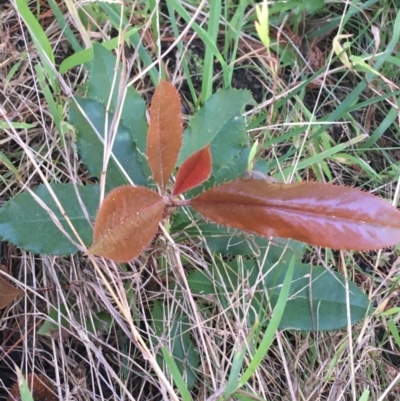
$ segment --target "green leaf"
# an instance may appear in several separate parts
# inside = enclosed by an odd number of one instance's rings
[[[59,72],[63,74],[73,68],[80,65],[91,62],[93,58],[93,47],[77,51],[70,56],[63,60],[60,65]],[[106,41],[102,42],[100,45],[108,50],[112,50],[118,47],[120,39],[120,37],[116,37]],[[132,34],[137,33],[139,29],[136,27],[126,32],[124,36],[126,41]],[[99,45],[95,42],[94,45],[96,47]],[[115,57],[110,53],[110,57]],[[97,83],[93,82],[93,86]],[[89,80],[89,84],[92,85],[90,82]]]
[[[181,394],[184,401],[192,401],[192,398],[185,382],[183,378],[175,361],[169,353],[169,351],[163,345],[161,348],[164,360],[170,372],[176,386]]]
[[[167,348],[174,359],[180,373],[184,377],[189,390],[193,388],[196,380],[196,370],[200,364],[198,352],[195,347],[190,335],[191,327],[188,316],[184,314],[182,310],[175,310],[175,314],[169,314],[167,305],[163,304],[155,300],[152,311],[152,323],[156,336],[152,337],[152,342],[155,347],[162,345]],[[160,354],[157,358],[159,364],[162,365],[162,358]],[[160,345],[160,339],[163,339],[163,341]],[[166,345],[164,341],[169,341]]]
[[[43,209],[29,193],[25,192],[17,195],[0,209],[0,238],[12,243],[25,250],[40,254],[61,255],[74,253],[78,250],[76,246],[68,240],[54,223],[47,211]],[[92,228],[88,221],[72,184],[50,184],[51,187],[79,235],[87,246],[92,242]],[[82,203],[86,208],[89,217],[94,220],[99,205],[99,185],[88,185],[86,186],[77,186]],[[78,242],[64,217],[62,215],[45,185],[41,185],[33,191],[53,212],[71,238]]]
[[[121,72],[122,68],[120,62],[116,63],[116,57],[102,45],[95,43],[93,45],[93,59],[88,88],[88,98],[100,101],[103,105],[107,105],[112,91],[111,101],[109,110],[114,114],[118,105],[118,98],[122,97],[123,91],[121,87]],[[145,154],[146,150],[147,138],[146,103],[131,85],[127,90],[122,109],[121,118],[122,124],[129,132],[139,151]],[[116,78],[114,83],[114,77],[116,73]]]
[[[288,301],[280,325],[280,329],[313,330],[337,330],[347,325],[346,292],[343,276],[319,266],[315,267],[307,264],[296,263]],[[251,302],[248,315],[248,320],[250,327],[256,320],[263,321],[268,305],[266,297],[266,290],[272,306],[276,304],[289,265],[287,261],[276,266],[268,260],[260,270],[255,261],[246,260],[241,264],[238,260],[224,264],[220,263],[211,269],[210,275],[197,271],[189,275],[188,280],[191,289],[194,294],[209,295],[218,295],[220,301],[225,309],[229,305],[226,296],[235,294],[235,299],[246,299],[248,290],[257,283]],[[364,318],[368,312],[370,307],[369,301],[365,294],[353,283],[349,281],[351,322],[353,324]],[[265,278],[263,282],[259,283],[258,279],[261,275]]]
[[[183,144],[178,161],[178,166],[190,156],[210,143],[213,163],[213,167],[221,168],[232,163],[233,159],[248,142],[244,121],[240,114],[245,105],[255,103],[249,91],[241,90],[237,90],[229,88],[220,91],[214,94],[196,114],[191,118],[189,127],[185,130]]]
[[[260,344],[253,355],[251,360],[244,372],[238,383],[238,387],[244,386],[250,379],[261,364],[265,357],[276,335],[280,323],[285,311],[291,287],[295,264],[294,258],[292,258],[284,275],[280,288],[278,297],[275,302],[273,311],[266,330],[260,343]]]
[[[84,114],[80,110],[75,103],[71,102],[69,113],[70,122],[74,126],[77,133],[77,145],[80,156],[92,175],[99,178],[103,167],[103,158],[104,146],[97,134],[96,131],[104,138],[105,119],[105,107],[98,101],[89,99],[75,98]],[[107,171],[106,188],[108,191],[118,186],[129,184],[126,173],[136,185],[147,185],[147,178],[150,174],[147,163],[142,155],[138,153],[133,136],[129,130],[120,124],[117,131],[113,147],[113,154],[115,158],[111,157],[107,167]],[[110,128],[113,117],[110,113],[108,129]],[[117,159],[122,168],[119,167],[116,161]],[[147,177],[144,171],[148,171]]]

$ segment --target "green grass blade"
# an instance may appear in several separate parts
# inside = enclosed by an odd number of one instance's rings
[[[16,371],[18,380],[18,384],[20,392],[21,400],[22,401],[34,401],[33,397],[30,391],[27,383],[20,369],[16,366],[15,367]]]
[[[368,86],[368,82],[374,78],[374,73],[370,72],[366,74],[365,79],[360,82],[356,87],[330,115],[323,119],[325,121],[335,121],[341,118],[342,116],[347,114],[350,107],[355,104],[357,100],[362,93]],[[400,36],[400,13],[398,13],[395,21],[393,31],[393,35],[387,47],[386,46],[386,51],[377,56],[377,60],[373,67],[377,72],[391,55],[395,48],[398,44]],[[312,136],[317,137],[326,129],[322,127]]]
[[[289,295],[295,264],[295,258],[292,256],[287,273],[282,285],[280,294],[269,323],[262,340],[251,361],[240,379],[239,378],[238,387],[245,385],[250,379],[261,363],[268,351],[271,345],[277,331],[286,306],[286,303]]]
[[[369,389],[365,389],[363,392],[363,393],[360,398],[359,401],[368,401],[369,399],[370,393]]]
[[[300,161],[297,165],[286,168],[283,172],[284,177],[288,177],[294,171],[298,171],[300,170],[321,162],[325,159],[330,157],[342,151],[350,146],[355,144],[365,139],[365,135],[360,135],[344,143],[339,144],[330,148],[311,157]],[[282,174],[278,172],[274,178],[280,179],[282,178]]]
[[[59,7],[54,0],[48,0],[48,3],[62,30],[64,34],[68,40],[72,48],[75,52],[82,50],[82,46],[80,44],[78,40],[75,36],[73,32]]]
[[[194,87],[190,71],[188,65],[184,56],[184,48],[180,40],[177,44],[178,49],[182,59],[181,61],[184,74],[190,93],[192,97],[192,104],[198,104],[198,99],[196,91]],[[180,34],[177,21],[176,20],[174,10],[167,1],[167,6],[170,19],[171,25],[175,38],[178,38],[179,34]]]
[[[22,181],[22,178],[20,174],[11,161],[4,153],[0,151],[0,164],[2,164],[8,168],[15,176],[17,179]]]
[[[192,398],[184,380],[174,360],[170,354],[165,346],[162,346],[161,349],[165,362],[170,372],[175,384],[179,391],[184,401],[192,401]]]
[[[46,79],[43,68],[41,64],[37,64],[35,67],[35,71],[37,75],[38,79],[39,85],[45,98],[52,116],[58,132],[60,134],[62,133],[61,126],[63,119],[63,113],[62,106],[56,104],[56,101],[54,100],[52,92],[46,82]]]
[[[234,15],[231,20],[230,24],[227,24],[224,51],[224,56],[227,61],[229,56],[229,66],[228,64],[229,74],[228,80],[231,84],[234,70],[236,66],[235,62],[239,44],[240,34],[242,30],[243,18],[248,4],[248,0],[242,0],[239,4],[236,10]],[[234,42],[230,57],[228,54],[229,45],[233,36]]]
[[[214,41],[210,37],[207,31],[206,31],[196,23],[193,21],[191,26],[193,29],[204,43],[207,49],[213,53],[214,57],[216,57],[221,64],[222,69],[223,73],[224,81],[225,88],[230,86],[229,77],[229,72],[227,64],[222,55],[218,49]],[[187,11],[185,10],[180,1],[174,0],[168,0],[167,3],[170,4],[173,9],[188,23],[191,21],[191,17]],[[203,97],[202,102],[208,99]]]
[[[202,81],[202,99],[205,100],[211,96],[213,88],[213,75],[214,57],[214,53],[212,49],[208,46],[206,46],[204,63],[204,67]],[[219,20],[221,15],[222,9],[222,5],[220,0],[214,0],[209,3],[210,5],[208,24],[208,30],[207,32],[209,40],[213,42],[216,46],[219,28]]]
[[[52,69],[55,64],[55,59],[52,47],[44,31],[38,21],[29,8],[25,0],[15,0],[16,7],[18,11],[25,23],[31,36],[36,48],[38,51],[42,60],[45,69],[51,82],[54,91],[57,93],[59,92],[58,82],[56,77]]]
[[[77,52],[65,59],[60,65],[60,73],[63,74],[73,68],[77,66],[85,64],[90,62],[93,58],[93,48],[89,48]],[[100,44],[108,50],[113,50],[118,47],[119,39],[120,38],[116,37]],[[134,28],[125,33],[125,39],[128,40],[133,34],[138,33],[138,28]]]
[[[35,126],[35,124],[24,123],[18,122],[10,122],[10,124],[6,121],[0,121],[0,130],[9,129],[10,127],[10,126],[16,129],[27,129],[34,128]]]
[[[120,8],[122,7],[117,4],[112,4],[104,2],[98,3],[105,13],[110,17],[110,21],[115,29],[119,30],[121,26],[122,30],[126,29],[129,24],[126,18],[124,16],[121,25],[120,23],[121,16],[122,14]],[[142,61],[146,67],[150,66],[153,62],[150,56],[145,49],[142,43],[142,39],[138,32],[134,32],[130,37],[130,41],[133,45],[135,49],[138,49],[139,56]],[[148,72],[149,75],[154,85],[157,85],[159,78],[159,73],[156,67],[154,65]]]

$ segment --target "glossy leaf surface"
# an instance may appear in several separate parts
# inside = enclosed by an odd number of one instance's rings
[[[265,323],[268,318],[268,302],[264,292],[267,292],[273,308],[278,299],[289,265],[288,261],[277,265],[268,258],[263,266],[259,267],[257,262],[250,260],[227,262],[218,261],[208,272],[197,271],[188,275],[188,282],[193,294],[197,294],[201,297],[205,296],[207,300],[218,298],[217,305],[226,312],[232,309],[232,301],[237,309],[233,315],[246,319],[250,328],[256,321]],[[319,266],[313,266],[308,264],[296,263],[292,280],[289,298],[280,325],[280,329],[313,330],[337,330],[347,325],[346,287],[343,276]],[[355,323],[364,318],[370,310],[370,303],[368,297],[353,283],[349,281],[349,300],[351,323]],[[249,312],[243,317],[244,310]],[[251,287],[251,296],[248,295]]]
[[[147,156],[153,175],[154,180],[164,192],[170,177],[175,166],[182,143],[182,134],[183,130],[182,126],[181,109],[181,105],[179,95],[173,85],[165,81],[160,81],[153,96],[150,111],[150,121],[147,141]]]
[[[198,186],[209,178],[211,173],[212,162],[211,159],[210,146],[209,145],[190,156],[179,168],[173,192],[173,195],[176,196]]]
[[[253,256],[260,255],[264,255],[267,249],[269,259],[275,262],[282,258],[282,254],[284,251],[284,259],[289,261],[294,253],[297,261],[301,260],[306,249],[306,244],[297,241],[279,238],[274,238],[272,242],[267,238],[259,236],[251,235],[240,230],[230,228],[205,221],[200,215],[196,215],[196,225],[189,219],[183,209],[179,208],[174,217],[171,227],[171,232],[175,241],[196,246],[203,246],[206,244],[209,249],[214,252],[232,256],[243,255],[241,256],[249,255]]]
[[[6,240],[27,251],[39,254],[62,255],[74,253],[79,249],[69,241],[54,223],[47,211],[43,209],[29,193],[25,192],[17,195],[0,209],[0,238]],[[99,202],[99,185],[77,186],[81,201],[80,201],[72,184],[50,184],[57,197],[81,238],[88,247],[92,240],[92,228],[87,218],[94,220]],[[33,191],[52,211],[70,236],[76,240],[64,216],[62,215],[45,185],[41,185]],[[87,216],[82,209],[82,204],[87,209]]]
[[[94,227],[94,240],[92,245],[88,251],[92,254],[105,257],[118,262],[126,262],[131,260],[138,256],[148,245],[154,236],[156,232],[158,224],[161,219],[164,208],[164,203],[163,198],[156,193],[146,188],[140,187],[122,186],[110,192],[104,200],[99,210]]]
[[[369,250],[390,246],[400,242],[400,212],[382,199],[357,189],[314,182],[287,184],[277,184],[253,178],[237,180],[211,189],[191,200],[190,205],[201,214],[217,223],[270,237],[291,238],[318,246],[352,250]]]

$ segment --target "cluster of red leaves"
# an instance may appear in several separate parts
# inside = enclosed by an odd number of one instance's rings
[[[307,182],[291,184],[278,184],[254,177],[232,181],[206,191],[185,203],[207,218],[217,223],[267,237],[291,238],[319,246],[351,250],[369,250],[390,246],[400,242],[400,212],[382,199],[357,189],[327,184]],[[160,194],[143,187],[122,186],[110,192],[101,206],[94,227],[94,241],[88,252],[120,262],[125,262],[135,258],[146,248],[154,236],[159,223],[171,204],[178,205],[174,200],[177,196],[198,186],[210,177],[212,166],[209,145],[188,158],[179,169],[171,195],[167,195],[167,185],[172,174],[182,145],[182,131],[181,106],[178,93],[171,84],[162,80],[156,89],[150,109],[150,123],[148,133],[147,157],[155,181],[159,187]]]

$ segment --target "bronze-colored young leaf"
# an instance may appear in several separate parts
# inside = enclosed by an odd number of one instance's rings
[[[190,205],[201,214],[217,223],[251,232],[268,237],[291,238],[318,246],[349,250],[369,250],[390,246],[400,242],[400,212],[381,198],[354,188],[311,182],[288,184],[278,184],[252,178],[233,181],[207,191],[190,201]]]
[[[0,309],[7,307],[10,304],[19,296],[23,295],[24,291],[21,289],[16,288],[10,284],[4,279],[0,276]],[[4,265],[0,265],[0,270],[4,271],[8,271],[7,267]]]
[[[190,156],[179,168],[173,192],[173,195],[176,196],[184,192],[196,187],[205,181],[210,177],[212,166],[211,154],[210,149],[210,145],[207,146]]]
[[[94,226],[94,238],[93,243],[89,250],[91,254],[105,257],[118,262],[126,262],[131,260],[138,256],[148,245],[154,236],[156,232],[158,224],[161,219],[165,204],[162,197],[156,193],[146,188],[140,187],[122,186],[117,188],[109,193],[100,207]]]
[[[150,111],[150,120],[147,143],[147,156],[153,175],[155,181],[164,192],[169,179],[177,160],[179,151],[181,147],[183,131],[181,113],[181,105],[179,95],[173,85],[165,81],[160,81],[153,96]]]

